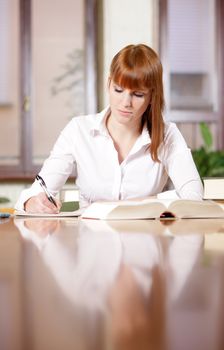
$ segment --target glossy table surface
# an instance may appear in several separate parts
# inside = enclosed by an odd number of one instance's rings
[[[61,349],[85,350],[140,349],[167,350],[224,350],[224,220],[188,220],[166,221],[151,220],[127,221],[114,221],[84,220],[73,218],[60,219],[12,218],[0,220],[0,350],[57,350]]]

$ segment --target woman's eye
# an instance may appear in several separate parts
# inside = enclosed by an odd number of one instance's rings
[[[133,92],[134,96],[142,98],[143,96],[144,98],[144,94],[139,92],[134,92],[134,94]]]
[[[121,93],[123,90],[119,88],[116,87],[114,88],[115,92]]]

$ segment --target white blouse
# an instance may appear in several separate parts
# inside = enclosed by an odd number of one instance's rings
[[[159,148],[159,154],[160,163],[152,160],[149,150],[151,140],[146,127],[143,130],[125,160],[120,165],[118,155],[105,124],[108,108],[99,113],[90,115],[75,117],[68,123],[58,138],[49,157],[44,163],[40,173],[50,191],[54,197],[62,187],[71,173],[75,173],[76,183],[79,190],[81,208],[97,200],[119,200],[151,196],[171,198],[202,199],[203,187],[189,148],[180,132],[175,124],[170,122],[165,122],[165,135],[163,144]],[[30,188],[23,191],[16,205],[16,209],[23,209],[25,201],[43,190],[36,180]],[[174,185],[174,191],[162,192],[169,177]]]

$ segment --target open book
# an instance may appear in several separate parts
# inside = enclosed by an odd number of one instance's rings
[[[194,200],[187,200],[179,199],[175,200],[159,199],[145,199],[140,201],[126,201],[104,202],[96,202],[91,204],[82,214],[82,218],[94,219],[117,220],[131,219],[135,220],[140,219],[169,218],[224,218],[224,208],[222,205],[209,200],[200,201]]]
[[[211,200],[198,201],[194,200],[187,200],[179,199],[175,200],[161,199],[145,199],[140,201],[117,201],[109,202],[111,201],[97,202],[93,203],[87,208],[69,212],[61,212],[58,214],[52,214],[28,213],[24,211],[15,211],[14,215],[17,216],[42,217],[73,217],[80,216],[83,218],[94,219],[117,220],[130,220],[164,218],[164,219],[171,218],[224,218],[224,206]]]

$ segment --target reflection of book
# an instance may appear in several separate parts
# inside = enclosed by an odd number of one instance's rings
[[[217,178],[213,177],[209,178],[209,177],[203,179],[204,185],[204,198],[207,199],[223,199],[224,201],[224,178]]]
[[[145,220],[147,219],[139,220],[92,220],[84,219],[78,222],[83,226],[81,227],[85,227],[87,231],[91,233],[96,232],[99,236],[102,232],[104,235],[109,232],[111,233],[130,234],[130,235],[135,234],[139,235],[140,234],[161,235],[165,236],[192,235],[202,234],[203,235],[216,234],[223,236],[224,230],[224,219],[218,218],[215,220],[211,218],[205,218],[203,219],[197,219],[163,220]]]
[[[90,205],[82,214],[82,218],[114,220],[131,219],[142,219],[165,218],[207,218],[224,217],[224,210],[222,206],[212,201],[181,200],[183,199],[173,200],[145,199],[140,201],[126,201],[104,202],[96,202]]]

